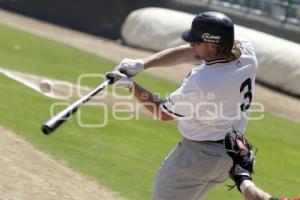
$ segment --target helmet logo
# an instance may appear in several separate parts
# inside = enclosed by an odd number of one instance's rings
[[[201,34],[203,35],[201,36],[204,42],[219,43],[221,38],[221,36],[219,35],[213,35],[209,33],[203,33],[205,34]]]

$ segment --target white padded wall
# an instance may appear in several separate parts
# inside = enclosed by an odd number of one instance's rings
[[[271,35],[236,25],[235,26],[235,33],[249,39],[255,48],[258,59],[259,65],[257,77],[258,79],[271,85],[294,94],[300,95],[300,45]],[[180,39],[181,32],[189,28],[193,19],[194,15],[187,13],[161,8],[144,8],[132,12],[126,19],[122,27],[122,36],[126,43],[133,46],[145,49],[157,51],[176,46],[185,43]]]

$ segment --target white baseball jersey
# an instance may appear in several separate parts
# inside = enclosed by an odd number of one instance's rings
[[[224,139],[226,133],[233,128],[243,133],[246,127],[249,107],[253,97],[254,86],[257,67],[257,60],[251,43],[245,39],[239,39],[242,45],[242,54],[239,59],[235,61],[217,60],[210,62],[206,62],[194,68],[187,78],[186,77],[181,86],[168,97],[167,101],[161,104],[161,109],[168,114],[178,119],[178,126],[179,130],[184,137],[191,140],[202,141],[214,141]]]

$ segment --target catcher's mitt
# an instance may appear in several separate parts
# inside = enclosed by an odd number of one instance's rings
[[[232,158],[233,162],[233,166],[229,172],[230,178],[234,180],[238,188],[243,180],[251,180],[251,175],[253,172],[254,161],[254,157],[252,149],[252,146],[241,133],[235,130],[232,130],[226,134],[224,143],[227,154]]]

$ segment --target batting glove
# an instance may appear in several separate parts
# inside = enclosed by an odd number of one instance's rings
[[[116,70],[122,73],[127,75],[128,77],[132,77],[136,75],[144,69],[144,64],[142,59],[130,59],[126,58],[121,61],[121,63],[113,70]]]
[[[125,75],[118,71],[115,70],[111,72],[107,72],[105,75],[106,79],[110,81],[110,84],[114,84],[117,87],[130,88],[132,86],[133,82],[133,80]]]

